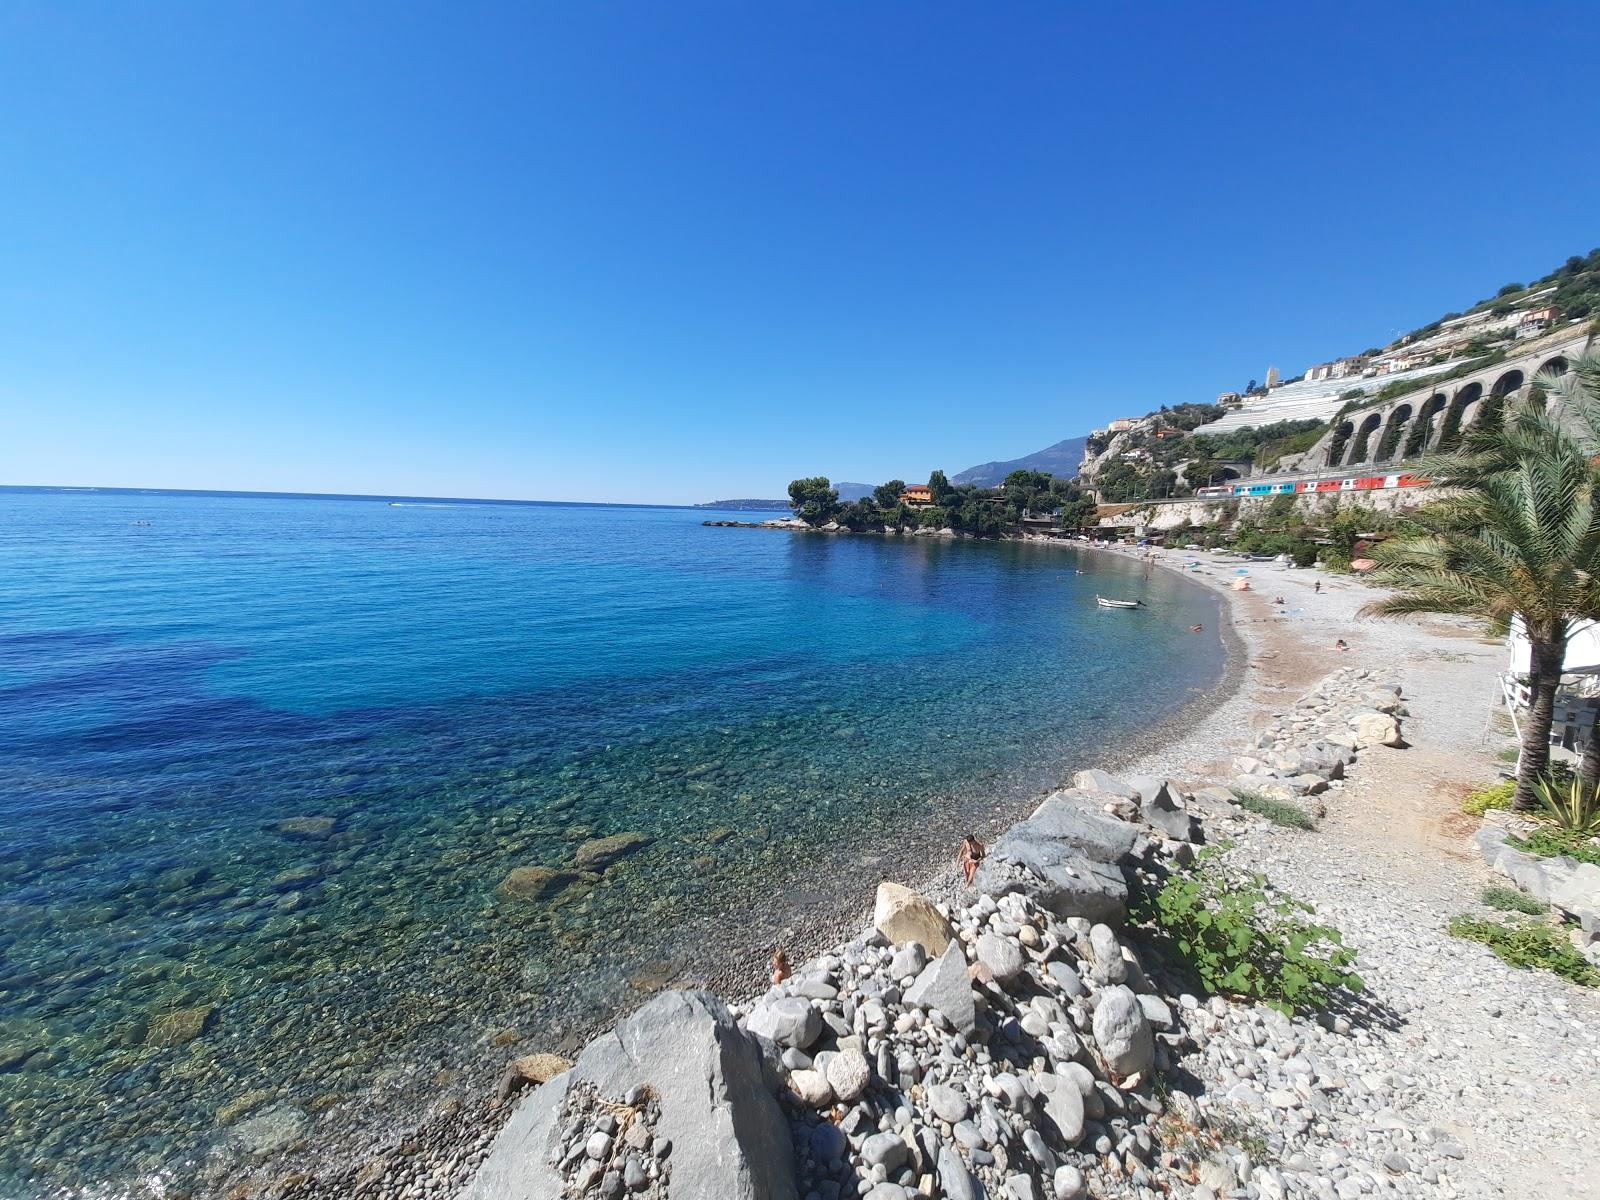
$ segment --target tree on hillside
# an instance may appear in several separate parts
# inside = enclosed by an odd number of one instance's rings
[[[955,491],[942,470],[934,470],[930,474],[928,482],[934,506],[944,506]]]
[[[1539,406],[1519,400],[1501,423],[1467,429],[1457,450],[1419,463],[1418,468],[1448,492],[1445,497],[1415,514],[1413,533],[1377,548],[1378,580],[1395,591],[1363,608],[1365,615],[1398,616],[1421,613],[1455,613],[1482,617],[1499,635],[1520,624],[1530,644],[1530,707],[1523,723],[1515,802],[1520,810],[1537,805],[1536,786],[1548,771],[1550,730],[1568,637],[1575,622],[1600,614],[1600,473],[1591,461],[1600,415],[1591,393],[1553,380],[1547,388],[1560,391],[1579,433],[1571,432]],[[1589,359],[1579,380],[1590,385],[1600,381],[1600,362]]]
[[[791,506],[801,519],[814,526],[824,525],[834,519],[839,509],[839,496],[827,477],[818,476],[796,479],[789,484],[788,489]]]
[[[879,485],[874,489],[874,498],[878,507],[886,510],[898,507],[900,503],[900,497],[906,486],[904,481],[896,479]]]

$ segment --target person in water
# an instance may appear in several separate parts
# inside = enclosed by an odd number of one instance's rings
[[[1203,625],[1199,624],[1195,624],[1190,627],[1190,631],[1194,633],[1199,633],[1203,632]]]

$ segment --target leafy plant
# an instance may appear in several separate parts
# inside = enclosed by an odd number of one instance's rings
[[[1262,1002],[1286,1014],[1326,1008],[1340,991],[1359,992],[1364,984],[1353,970],[1356,952],[1344,944],[1339,930],[1307,921],[1313,907],[1271,888],[1260,874],[1230,871],[1219,858],[1226,845],[1203,851],[1189,867],[1175,870],[1156,893],[1149,897],[1139,913],[1159,942],[1163,942],[1196,974],[1206,989]]]
[[[1540,857],[1568,856],[1579,861],[1600,865],[1600,846],[1589,836],[1582,833],[1548,826],[1540,826],[1524,837],[1509,836],[1506,842],[1515,848]]]
[[[1296,805],[1243,788],[1233,788],[1233,794],[1241,807],[1263,817],[1277,825],[1306,830],[1315,829],[1315,824],[1311,816]]]
[[[1528,915],[1543,915],[1549,911],[1549,905],[1527,895],[1516,888],[1503,885],[1488,885],[1481,891],[1480,900],[1485,906],[1503,911],[1516,912]]]
[[[1516,786],[1514,780],[1507,780],[1480,788],[1469,793],[1462,805],[1463,811],[1471,815],[1480,815],[1491,809],[1509,809],[1512,805]]]
[[[1600,969],[1591,964],[1569,943],[1558,928],[1529,920],[1508,925],[1494,920],[1478,919],[1462,914],[1452,919],[1447,929],[1452,935],[1482,943],[1508,964],[1522,969],[1541,968],[1585,986],[1600,987]]]
[[[1543,817],[1558,829],[1587,837],[1600,833],[1600,800],[1594,788],[1577,777],[1566,781],[1542,780],[1535,786]]]

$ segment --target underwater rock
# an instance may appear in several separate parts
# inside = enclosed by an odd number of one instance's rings
[[[500,893],[511,898],[525,900],[537,900],[542,899],[576,881],[577,877],[574,872],[538,866],[525,866],[512,869],[499,886]]]
[[[652,839],[647,835],[630,831],[584,842],[576,851],[575,860],[580,868],[591,869],[602,869],[619,859],[650,844]]]
[[[206,1003],[168,1011],[152,1019],[149,1024],[144,1043],[148,1047],[164,1048],[186,1043],[200,1037],[206,1030],[216,1009],[214,1004]]]

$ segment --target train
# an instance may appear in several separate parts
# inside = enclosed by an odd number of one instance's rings
[[[1383,475],[1355,476],[1318,476],[1270,481],[1245,481],[1198,488],[1195,492],[1196,499],[1216,499],[1274,496],[1292,494],[1362,491],[1424,486],[1431,482],[1425,477],[1407,472]]]

